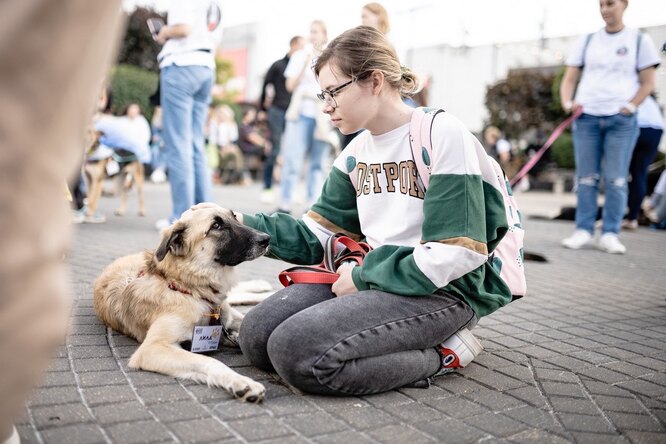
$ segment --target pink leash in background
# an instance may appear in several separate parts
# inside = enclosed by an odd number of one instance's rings
[[[514,177],[510,179],[510,184],[512,187],[522,179],[533,167],[569,125],[583,113],[582,107],[578,107],[574,112],[574,113],[561,123],[556,128],[544,144],[526,164],[522,167]]]

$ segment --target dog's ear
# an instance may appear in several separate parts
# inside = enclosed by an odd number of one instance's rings
[[[186,226],[179,225],[173,228],[173,230],[166,236],[165,236],[160,245],[155,252],[155,256],[158,261],[162,261],[168,252],[170,252],[177,256],[183,256],[187,253],[185,245],[185,236]]]

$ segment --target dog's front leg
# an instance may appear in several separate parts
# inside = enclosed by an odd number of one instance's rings
[[[182,330],[190,330],[182,318],[172,315],[165,315],[152,324],[143,342],[130,359],[129,366],[159,373],[183,379],[188,379],[225,389],[235,397],[247,402],[261,402],[265,394],[265,386],[249,378],[235,372],[221,362],[214,358],[190,352],[183,349],[178,345],[178,341],[182,339]]]

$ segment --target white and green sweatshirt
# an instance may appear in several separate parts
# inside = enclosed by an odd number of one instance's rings
[[[298,220],[284,214],[244,216],[245,223],[272,236],[270,250],[275,257],[295,264],[316,264],[322,262],[324,241],[332,234],[341,232],[357,240],[363,239],[373,248],[361,265],[352,271],[353,281],[359,290],[375,289],[407,296],[428,295],[442,289],[463,298],[479,317],[487,315],[511,301],[511,291],[486,260],[508,228],[502,194],[481,178],[482,163],[488,160],[474,147],[478,142],[459,120],[448,113],[442,113],[432,123],[432,171],[426,194],[418,185],[417,172],[409,142],[409,123],[377,137],[365,130],[347,146],[335,161],[318,201],[302,219]],[[348,173],[356,167],[359,187],[357,193]]]

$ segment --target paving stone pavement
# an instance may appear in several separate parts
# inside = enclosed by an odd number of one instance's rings
[[[152,224],[166,214],[170,205],[168,185],[146,185],[148,217],[135,216],[136,198],[130,195],[129,214],[122,218],[112,216],[117,199],[103,197],[100,208],[109,217],[106,224],[75,226],[70,257],[74,298],[66,344],[59,347],[40,387],[35,390],[18,425],[23,443],[265,442],[278,443],[426,443],[433,442],[598,443],[666,443],[666,233],[645,229],[623,234],[629,252],[624,256],[609,255],[595,250],[571,251],[559,247],[559,241],[573,230],[573,223],[526,218],[527,250],[547,255],[548,263],[527,263],[529,295],[480,321],[474,332],[486,348],[468,368],[437,379],[429,389],[401,389],[380,395],[356,397],[323,397],[303,394],[289,388],[277,376],[252,368],[237,349],[224,349],[212,355],[240,373],[261,381],[267,388],[267,398],[262,405],[241,404],[221,390],[127,367],[127,362],[138,343],[103,327],[92,309],[92,283],[103,267],[119,256],[157,247],[159,237]],[[244,212],[271,211],[272,207],[258,202],[259,186],[215,188],[217,203]],[[241,279],[265,278],[278,288],[276,275],[286,264],[264,258],[239,266]],[[527,194],[524,202],[544,202],[553,197]]]

